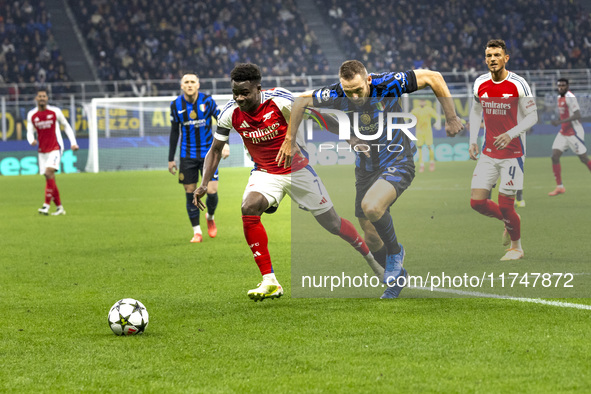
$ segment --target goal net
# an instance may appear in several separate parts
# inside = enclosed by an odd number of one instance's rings
[[[97,98],[83,106],[88,117],[89,131],[89,152],[85,170],[89,172],[110,171],[167,169],[170,131],[170,104],[177,96],[163,96],[161,97],[112,98]],[[252,163],[246,154],[241,140],[237,133],[231,133],[230,144],[231,153],[229,158],[221,161],[220,167],[252,166]],[[213,97],[220,109],[231,99],[231,95],[214,95]],[[180,149],[177,145],[176,154],[177,163]]]

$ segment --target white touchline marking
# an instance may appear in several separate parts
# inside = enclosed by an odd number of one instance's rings
[[[468,296],[486,298],[505,299],[523,302],[535,303],[545,305],[580,309],[585,310],[591,310],[591,305],[580,304],[546,300],[538,298],[529,298],[515,297],[503,295],[483,293],[479,292],[465,291],[449,289],[436,288],[413,286],[409,286],[410,289],[414,289],[430,291],[436,291],[445,293],[449,293]]]

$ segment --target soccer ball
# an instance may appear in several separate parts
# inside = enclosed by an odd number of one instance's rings
[[[129,336],[130,335],[142,334],[148,325],[149,317],[146,307],[139,301],[131,298],[126,298],[116,302],[111,308],[108,314],[108,323],[112,331],[117,335]]]

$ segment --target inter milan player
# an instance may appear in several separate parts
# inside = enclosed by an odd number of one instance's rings
[[[536,124],[538,118],[536,104],[528,84],[523,78],[507,70],[505,66],[509,59],[504,40],[494,39],[487,43],[485,51],[485,59],[489,72],[476,79],[473,90],[474,98],[470,115],[470,145],[469,150],[470,158],[478,161],[472,177],[470,206],[483,215],[498,219],[504,222],[503,245],[510,245],[501,261],[522,259],[524,255],[521,243],[521,220],[514,207],[514,201],[517,190],[523,189],[524,172],[523,161],[525,154],[525,131]],[[482,153],[478,159],[479,149],[477,141],[482,117],[486,131]],[[489,194],[500,175],[498,204],[489,199]]]
[[[292,94],[283,88],[261,91],[261,75],[259,67],[253,64],[239,64],[231,72],[233,99],[222,110],[212,146],[205,159],[204,170],[201,185],[195,192],[195,204],[205,210],[201,197],[205,195],[211,175],[215,172],[220,160],[223,146],[228,139],[230,130],[234,129],[239,133],[255,164],[244,192],[242,206],[242,218],[245,237],[263,277],[262,281],[257,288],[248,291],[248,296],[255,301],[280,297],[284,291],[275,276],[268,248],[268,237],[260,218],[264,212],[272,213],[287,193],[295,203],[312,213],[317,221],[327,230],[348,242],[362,255],[374,270],[377,265],[367,246],[350,221],[338,216],[323,184],[304,156],[295,157],[291,166],[278,166],[275,160],[285,139],[293,100]]]
[[[30,145],[34,146],[38,146],[38,161],[40,174],[44,175],[46,179],[45,197],[45,201],[42,207],[37,211],[41,214],[48,215],[52,200],[57,207],[56,211],[51,215],[65,215],[66,213],[62,205],[59,191],[55,181],[55,172],[59,170],[61,158],[64,148],[63,140],[58,122],[62,125],[70,142],[71,148],[74,151],[79,150],[73,130],[65,118],[61,110],[55,106],[48,105],[48,97],[47,90],[43,89],[39,89],[35,99],[38,106],[27,113],[27,138]]]
[[[580,121],[581,117],[580,108],[577,100],[574,94],[569,91],[569,82],[567,78],[562,78],[557,81],[558,97],[558,107],[560,119],[552,121],[552,124],[556,126],[561,125],[561,129],[557,135],[552,146],[552,164],[557,186],[548,196],[554,196],[565,193],[565,189],[562,183],[560,157],[566,150],[571,149],[574,154],[578,156],[582,163],[586,165],[591,171],[591,162],[587,154],[587,149],[584,143],[584,130]]]
[[[202,243],[202,231],[200,225],[200,210],[192,203],[194,191],[199,178],[199,173],[203,171],[203,164],[204,158],[213,141],[212,128],[213,122],[217,119],[219,111],[215,102],[212,97],[198,91],[199,87],[199,80],[197,75],[193,73],[185,73],[181,80],[181,88],[183,93],[171,103],[170,113],[171,127],[168,163],[168,171],[175,176],[177,168],[174,157],[180,134],[181,138],[180,157],[179,183],[183,184],[186,196],[186,209],[193,228],[194,235],[190,242],[195,243]],[[209,236],[213,238],[217,235],[217,229],[214,219],[214,215],[218,202],[218,172],[212,175],[207,192],[207,212],[206,216]],[[229,148],[226,144],[221,155],[224,159],[229,156]]]
[[[370,152],[361,152],[365,149],[356,149],[357,154],[355,171],[356,187],[355,213],[364,232],[366,240],[377,261],[385,260],[384,281],[388,286],[381,298],[397,298],[407,280],[397,280],[408,275],[403,265],[405,251],[398,241],[389,209],[411,183],[416,173],[413,158],[417,147],[407,134],[398,129],[389,141],[386,130],[379,130],[379,118],[385,119],[384,113],[401,113],[399,98],[405,93],[409,93],[430,86],[440,101],[446,118],[446,131],[449,136],[454,136],[463,129],[462,122],[456,114],[449,90],[440,73],[426,70],[369,74],[363,64],[356,60],[349,60],[342,64],[339,71],[340,82],[311,92],[303,93],[294,104],[290,126],[290,135],[294,135],[301,122],[305,107],[322,107],[340,110],[352,116],[357,114],[361,120],[366,119],[365,128],[358,131],[363,134],[376,136],[371,142]],[[278,158],[280,164],[284,159],[287,166],[297,152],[297,146],[292,146],[290,140],[286,140]],[[355,146],[354,137],[350,140]],[[354,118],[350,124],[356,123]]]

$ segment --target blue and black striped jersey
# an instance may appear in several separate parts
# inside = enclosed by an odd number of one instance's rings
[[[171,129],[169,155],[169,161],[173,161],[180,133],[181,139],[180,158],[204,158],[211,146],[213,141],[212,127],[213,117],[217,120],[219,113],[217,105],[211,96],[202,93],[198,93],[195,103],[187,102],[183,93],[171,103],[170,111]]]
[[[357,151],[356,166],[368,171],[375,171],[389,166],[397,162],[413,161],[413,157],[416,151],[416,145],[399,129],[394,130],[391,141],[387,139],[386,127],[385,127],[387,116],[383,116],[383,130],[379,134],[379,114],[402,112],[399,99],[404,93],[411,93],[417,90],[417,83],[415,73],[411,70],[404,72],[390,72],[378,74],[370,74],[372,78],[370,85],[369,99],[361,107],[355,104],[347,98],[340,83],[335,84],[313,91],[313,106],[340,110],[348,114],[351,126],[357,123],[360,134],[369,135],[377,135],[375,140],[363,141],[370,146],[370,159],[363,154]],[[403,119],[397,119],[395,123],[404,123]],[[359,117],[355,121],[354,116]]]

